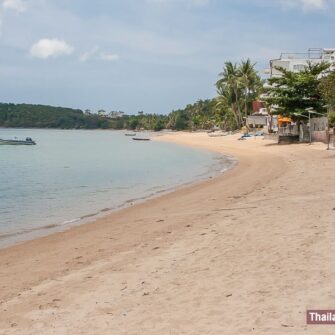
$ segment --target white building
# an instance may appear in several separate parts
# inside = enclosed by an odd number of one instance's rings
[[[108,115],[109,118],[113,119],[117,119],[123,117],[124,113],[125,112],[119,111],[111,111]]]
[[[107,116],[107,112],[104,110],[102,109],[97,112],[99,116],[101,116],[106,117]]]
[[[307,53],[282,53],[279,59],[270,60],[270,69],[266,70],[266,74],[269,74],[271,77],[276,76],[281,76],[281,72],[276,69],[277,67],[281,67],[287,70],[295,72],[299,72],[305,69],[308,63],[317,64],[324,62],[332,64],[331,69],[335,71],[335,49],[328,49],[310,48]]]

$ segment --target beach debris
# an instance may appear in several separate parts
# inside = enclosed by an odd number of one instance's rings
[[[157,223],[160,222],[164,222],[166,220],[161,219],[156,221]]]
[[[227,211],[240,210],[251,209],[255,209],[259,207],[240,207],[238,208],[224,208],[214,210],[216,211]]]
[[[229,294],[225,296],[228,298],[232,296],[232,295],[233,294]]]
[[[145,292],[144,291],[143,296],[147,296],[151,293],[148,292]]]
[[[286,328],[290,327],[294,327],[295,326],[285,324],[281,324],[281,326]]]
[[[157,246],[158,247],[155,247],[151,250],[157,250],[161,248]]]

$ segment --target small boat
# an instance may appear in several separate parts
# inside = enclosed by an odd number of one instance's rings
[[[125,136],[136,136],[136,133],[126,133]]]
[[[28,137],[24,140],[17,140],[19,139],[8,140],[0,139],[0,145],[36,145],[36,142],[34,141],[29,137]]]
[[[230,133],[227,132],[219,131],[215,132],[208,133],[209,138],[210,137],[217,137],[226,136]]]
[[[255,136],[251,134],[247,133],[248,134],[244,134],[239,138],[237,139],[240,140],[245,140],[249,138],[250,139],[251,138],[255,138]]]
[[[136,137],[131,138],[136,141],[150,141],[150,138],[144,138]]]

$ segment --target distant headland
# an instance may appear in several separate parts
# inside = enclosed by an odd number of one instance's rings
[[[193,104],[188,105],[183,109],[176,110],[167,115],[157,114],[146,114],[142,111],[135,115],[128,115],[121,112],[112,112],[108,113],[102,110],[94,113],[88,110],[84,110],[45,105],[0,103],[0,127],[11,128],[44,128],[67,129],[113,129],[117,130],[128,129],[140,129],[158,131],[164,129],[183,130],[192,129],[196,126],[193,121],[196,115],[196,124],[203,127],[203,129],[210,128],[215,125],[215,120],[214,116],[216,112],[215,106],[216,102],[214,100],[200,100]]]

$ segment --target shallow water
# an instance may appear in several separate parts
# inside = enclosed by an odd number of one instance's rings
[[[0,138],[20,138],[31,137],[37,142],[37,146],[0,146],[0,247],[63,229],[69,226],[86,222],[121,207],[139,200],[196,180],[207,178],[229,167],[233,163],[226,157],[209,152],[157,141],[141,142],[124,136],[124,132],[106,131],[7,129],[0,129]]]

